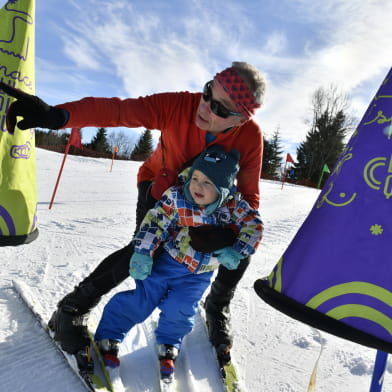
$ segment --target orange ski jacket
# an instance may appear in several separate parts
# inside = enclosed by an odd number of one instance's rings
[[[176,92],[174,93],[161,93],[143,97],[123,99],[117,98],[99,98],[89,97],[76,101],[63,104],[57,106],[68,111],[70,115],[64,128],[79,127],[128,127],[132,128],[141,127],[151,130],[155,129],[161,131],[161,140],[153,154],[147,159],[139,169],[137,181],[153,181],[159,170],[163,167],[179,172],[184,164],[196,156],[206,148],[206,132],[197,127],[195,123],[196,114],[202,93]],[[240,153],[240,170],[237,176],[237,188],[252,208],[259,209],[259,183],[261,171],[263,146],[263,139],[261,129],[255,121],[252,119],[240,126],[219,134],[214,141],[209,144],[221,144],[227,151],[236,148]]]

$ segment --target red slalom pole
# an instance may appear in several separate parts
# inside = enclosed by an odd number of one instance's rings
[[[70,146],[70,144],[69,142],[66,146],[66,147],[62,163],[60,169],[55,186],[52,196],[49,206],[49,210],[52,207],[57,190],[60,180],[65,162],[65,161],[67,157]]]
[[[110,170],[111,173],[112,171],[112,170],[114,159],[116,155],[116,154],[118,151],[118,146],[114,146],[113,152],[112,155],[112,160]]]

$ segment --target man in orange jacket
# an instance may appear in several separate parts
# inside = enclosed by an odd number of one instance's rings
[[[49,106],[39,98],[25,93],[0,82],[0,89],[17,99],[10,107],[7,114],[7,129],[13,134],[18,115],[24,118],[17,123],[20,130],[36,127],[54,129],[77,127],[140,127],[161,130],[161,137],[157,149],[141,166],[138,173],[138,198],[136,214],[136,231],[147,212],[171,183],[167,181],[171,174],[174,179],[177,173],[209,145],[218,143],[228,151],[234,148],[240,152],[240,170],[237,176],[237,188],[252,208],[259,209],[259,182],[262,162],[263,140],[261,129],[252,118],[262,103],[265,91],[265,81],[256,68],[245,62],[233,62],[232,66],[215,75],[214,79],[205,84],[203,93],[180,92],[155,94],[134,99],[104,98],[87,98],[55,106]],[[82,356],[88,340],[86,334],[86,323],[89,312],[99,301],[101,297],[129,276],[129,262],[133,252],[133,242],[105,258],[89,276],[60,301],[50,321],[50,327],[55,331],[55,337],[66,351]],[[237,285],[249,263],[248,258],[242,260],[238,269],[230,271],[221,266],[205,302],[205,307],[210,339],[222,360],[229,361],[232,342],[229,305]],[[210,252],[232,244],[237,234],[227,227],[201,226],[190,231],[192,248],[201,252]]]

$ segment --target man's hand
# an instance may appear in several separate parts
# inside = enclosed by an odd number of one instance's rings
[[[16,124],[21,130],[38,127],[41,128],[58,129],[64,126],[68,118],[68,114],[65,110],[51,106],[47,104],[37,96],[31,95],[8,85],[3,82],[0,82],[0,89],[17,100],[11,104],[8,110],[6,118],[7,128],[10,134],[14,133]],[[17,122],[17,116],[23,117],[23,120]]]
[[[225,247],[233,245],[237,235],[231,228],[220,227],[218,226],[203,225],[196,227],[189,227],[189,234],[191,239],[190,244],[194,250],[205,253],[210,253],[216,250],[221,249]]]

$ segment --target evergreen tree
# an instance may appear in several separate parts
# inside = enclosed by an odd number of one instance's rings
[[[64,130],[46,130],[35,129],[35,144],[38,146],[57,146],[66,145],[69,139],[70,133]]]
[[[327,90],[319,87],[312,96],[312,111],[313,117],[310,122],[311,126],[304,142],[301,143],[297,149],[297,164],[295,165],[297,177],[301,180],[308,180],[317,184],[325,164],[331,169],[335,164],[344,149],[344,141],[348,131],[350,130],[354,122],[354,118],[348,114],[349,106],[349,101],[347,97],[337,92],[336,87],[332,86]]]
[[[325,164],[331,169],[335,164],[344,149],[344,140],[347,130],[344,125],[345,123],[345,114],[340,110],[332,119],[326,111],[316,122],[316,127],[308,133],[305,141],[301,143],[297,150],[297,158],[296,171],[298,178],[310,180],[314,183],[318,182],[320,175]]]
[[[152,153],[153,149],[152,135],[151,130],[145,129],[138,142],[135,146],[133,150],[132,149],[131,158],[133,160],[145,160]]]
[[[263,135],[263,154],[262,169],[262,173],[269,174],[273,174],[271,171],[271,166],[270,162],[272,161],[273,153],[271,144]]]
[[[264,142],[263,157],[262,170],[263,172],[274,176],[277,175],[279,169],[282,161],[282,155],[281,157],[283,151],[280,144],[280,132],[278,127],[273,135],[271,140],[267,140],[263,138]]]
[[[111,153],[111,151],[107,138],[106,132],[107,132],[105,128],[99,128],[96,134],[88,147],[95,151],[105,153]]]

